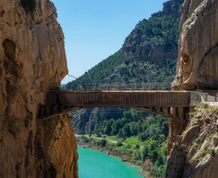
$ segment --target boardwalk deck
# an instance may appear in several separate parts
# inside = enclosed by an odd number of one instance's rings
[[[39,118],[45,119],[57,114],[64,112],[85,108],[104,107],[119,107],[137,109],[143,110],[163,115],[167,117],[173,117],[178,119],[183,120],[188,117],[188,113],[192,96],[195,93],[191,91],[64,91],[52,91],[48,93],[46,105],[40,107]]]

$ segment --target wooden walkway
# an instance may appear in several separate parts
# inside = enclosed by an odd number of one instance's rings
[[[192,92],[182,91],[63,91],[53,91],[48,93],[46,105],[41,105],[38,118],[47,119],[53,116],[61,113],[84,108],[105,107],[113,107],[128,108],[142,110],[159,114],[168,117],[172,117],[177,119],[183,122],[188,116]]]

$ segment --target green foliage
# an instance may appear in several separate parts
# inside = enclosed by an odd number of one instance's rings
[[[208,106],[208,104],[206,103],[200,103],[193,109],[197,110],[201,108],[207,108]]]
[[[98,137],[100,134],[100,130],[98,124],[95,124],[94,131],[94,132]]]
[[[90,140],[85,136],[83,135],[81,136],[83,141],[86,143]]]
[[[136,150],[133,155],[133,159],[136,160],[141,160],[141,155],[139,150]]]
[[[145,145],[142,150],[141,153],[142,161],[144,162],[149,155],[149,150],[147,146]]]
[[[112,126],[111,123],[110,123],[106,121],[106,123],[104,127],[104,133],[108,135],[110,135],[112,130]],[[113,125],[113,122],[112,123]]]
[[[139,143],[138,145],[137,143],[135,147],[137,148],[135,149],[137,149],[141,148],[140,147]]]
[[[120,147],[124,144],[120,141],[118,141],[116,145],[118,147]]]
[[[122,135],[125,137],[127,137],[131,135],[131,131],[130,130],[129,124],[125,124],[125,125],[122,130]]]
[[[163,158],[161,154],[159,154],[157,160],[157,165],[159,166],[163,164],[164,162],[163,163]]]
[[[107,140],[105,139],[99,139],[101,140],[97,140],[96,144],[99,146],[103,146],[102,147],[106,146],[107,142]]]
[[[157,150],[153,150],[150,155],[150,159],[152,163],[155,163],[156,162],[158,157],[158,153]]]
[[[148,146],[149,151],[152,152],[152,150],[155,150],[158,146],[158,142],[155,140],[151,140]]]
[[[123,137],[122,133],[122,129],[119,129],[118,137],[120,138]]]
[[[212,156],[215,156],[215,150],[214,149],[210,149],[209,152]]]
[[[152,14],[151,18],[142,20],[136,26],[138,33],[146,38],[147,42],[153,45],[162,45],[167,49],[169,49],[171,47],[175,47],[178,45],[178,41],[179,37],[178,28],[180,20],[180,18],[176,18],[172,16],[174,15],[163,15],[163,13],[162,12],[159,12]]]
[[[192,143],[193,147],[194,147],[199,150],[201,148],[202,144],[203,143],[198,143],[194,142]]]
[[[21,1],[21,5],[22,5],[26,12],[33,12],[35,10],[36,6],[36,1],[34,0],[19,0]]]
[[[125,141],[122,141],[127,144],[135,145],[139,144],[139,141],[137,136],[133,136],[126,138]]]

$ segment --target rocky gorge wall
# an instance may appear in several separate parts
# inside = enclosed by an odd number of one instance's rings
[[[56,177],[78,177],[77,173],[78,169],[77,164],[78,159],[76,142],[68,114],[63,114],[44,121],[37,119],[37,116],[40,104],[45,104],[47,94],[50,89],[60,87],[60,82],[67,73],[67,66],[64,45],[64,36],[61,28],[56,19],[56,9],[53,3],[48,0],[1,0],[0,3],[0,151],[0,177],[20,178],[47,177],[45,178]]]
[[[184,4],[180,8],[182,12],[182,17],[180,25],[180,32],[179,51],[177,71],[175,80],[172,84],[174,89],[192,89],[205,87],[208,88],[218,88],[218,73],[216,69],[218,64],[218,54],[218,26],[217,28],[218,21],[218,2],[215,0],[185,0]]]
[[[217,46],[218,42],[218,2],[213,0],[185,0],[181,7],[182,15],[180,26],[179,54],[177,66],[177,71],[175,79],[172,84],[173,90],[204,88],[217,88],[218,77],[217,72],[218,50]],[[218,131],[217,128],[217,107],[210,107],[206,104],[202,104],[201,107],[197,107],[193,117],[191,115],[187,124],[180,123],[169,118],[168,156],[166,177],[171,178],[192,178],[190,177],[199,178],[199,177],[206,178],[216,178],[217,166],[216,164],[217,160],[217,153],[218,149],[217,144],[218,137],[217,136]]]
[[[218,151],[218,116],[217,118],[218,111],[218,107],[215,107],[203,104],[199,107],[195,109],[197,109],[190,121],[188,125],[182,125],[171,121],[169,122],[170,130],[168,144],[168,156],[166,177],[169,178],[217,178],[217,170],[218,168],[217,163],[218,159],[217,155]]]

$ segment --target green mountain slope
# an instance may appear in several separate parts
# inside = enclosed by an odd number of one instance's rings
[[[152,14],[148,20],[144,19],[137,24],[135,28],[126,39],[121,49],[89,70],[83,75],[74,81],[70,82],[66,85],[67,89],[81,90],[98,89],[132,89],[136,88],[151,89],[163,89],[170,88],[170,83],[173,79],[175,75],[178,43],[179,34],[178,29],[180,18],[179,13],[179,9],[172,9],[165,12],[169,3],[175,3],[170,6],[174,8],[178,8],[182,1],[176,0],[178,1],[173,0],[165,4],[163,11]],[[162,87],[158,85],[152,86],[157,82],[161,83]],[[177,10],[177,14],[173,13]]]

